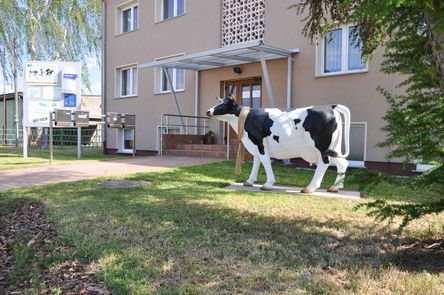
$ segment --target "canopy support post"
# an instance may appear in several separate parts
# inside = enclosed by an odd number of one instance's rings
[[[271,108],[275,108],[276,106],[276,105],[272,91],[269,75],[267,66],[266,61],[264,57],[261,57],[262,72],[263,72],[265,82],[268,96],[269,106]]]
[[[293,71],[293,59],[290,55],[290,57],[288,57],[287,66],[287,111],[290,111],[292,107],[292,89]]]
[[[172,82],[172,80],[169,73],[168,68],[164,67],[162,69],[165,74],[171,89],[171,94],[176,107],[177,112],[180,117],[179,117],[181,122],[182,128],[182,133],[186,134],[186,128],[184,119],[182,116],[181,110],[178,102],[174,86]]]

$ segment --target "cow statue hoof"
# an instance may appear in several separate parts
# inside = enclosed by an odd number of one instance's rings
[[[248,187],[253,187],[253,184],[247,181],[246,180],[243,184],[243,186]]]
[[[316,190],[317,189],[311,189],[305,188],[301,190],[301,193],[308,194],[314,193]]]
[[[272,191],[273,189],[274,188],[270,187],[263,185],[265,186],[263,186],[259,189],[262,191]]]
[[[336,193],[340,192],[339,191],[339,188],[333,187],[331,187],[327,189],[327,192]]]

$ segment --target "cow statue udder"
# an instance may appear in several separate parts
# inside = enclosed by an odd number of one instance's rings
[[[350,112],[347,106],[337,105],[314,106],[299,108],[286,112],[274,108],[264,109],[251,108],[245,121],[242,143],[250,154],[254,156],[252,171],[244,186],[252,186],[257,180],[258,172],[261,162],[265,169],[267,179],[261,190],[271,190],[275,181],[270,159],[288,159],[300,157],[311,164],[315,163],[317,166],[312,180],[308,186],[301,191],[305,193],[311,193],[320,187],[324,175],[331,161],[337,166],[337,176],[333,185],[327,191],[332,192],[338,192],[343,186],[346,170],[348,166],[347,157],[349,153]],[[237,134],[238,128],[239,115],[242,111],[243,107],[235,102],[233,95],[223,99],[219,99],[220,103],[208,110],[206,115],[228,123]],[[344,155],[342,151],[342,146],[345,142]],[[344,129],[343,124],[342,115],[344,119]]]

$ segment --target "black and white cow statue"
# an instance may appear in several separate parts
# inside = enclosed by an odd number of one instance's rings
[[[346,159],[349,153],[350,112],[347,106],[337,105],[314,106],[296,109],[286,112],[274,108],[266,109],[250,109],[245,121],[242,142],[249,153],[254,156],[253,167],[250,175],[244,185],[251,186],[256,182],[260,163],[265,167],[267,182],[262,186],[261,190],[271,190],[275,181],[270,158],[287,159],[300,157],[309,163],[317,165],[313,179],[307,187],[302,190],[303,193],[311,193],[320,187],[322,180],[331,161],[337,166],[337,177],[334,184],[327,191],[332,192],[337,192],[342,188],[348,163]],[[207,116],[229,123],[236,133],[238,133],[238,126],[239,116],[243,109],[241,105],[237,104],[234,97],[230,96],[219,100],[221,102],[207,111]],[[342,153],[342,145],[345,141],[344,153]]]

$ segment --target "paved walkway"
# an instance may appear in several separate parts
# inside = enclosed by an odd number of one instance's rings
[[[84,163],[61,165],[57,165],[34,168],[29,168],[0,171],[0,190],[3,190],[33,185],[45,184],[94,178],[108,176],[121,176],[141,172],[153,172],[167,170],[168,168],[181,167],[203,164],[222,161],[218,159],[198,158],[167,156],[157,157],[142,157],[133,159],[113,160]]]

